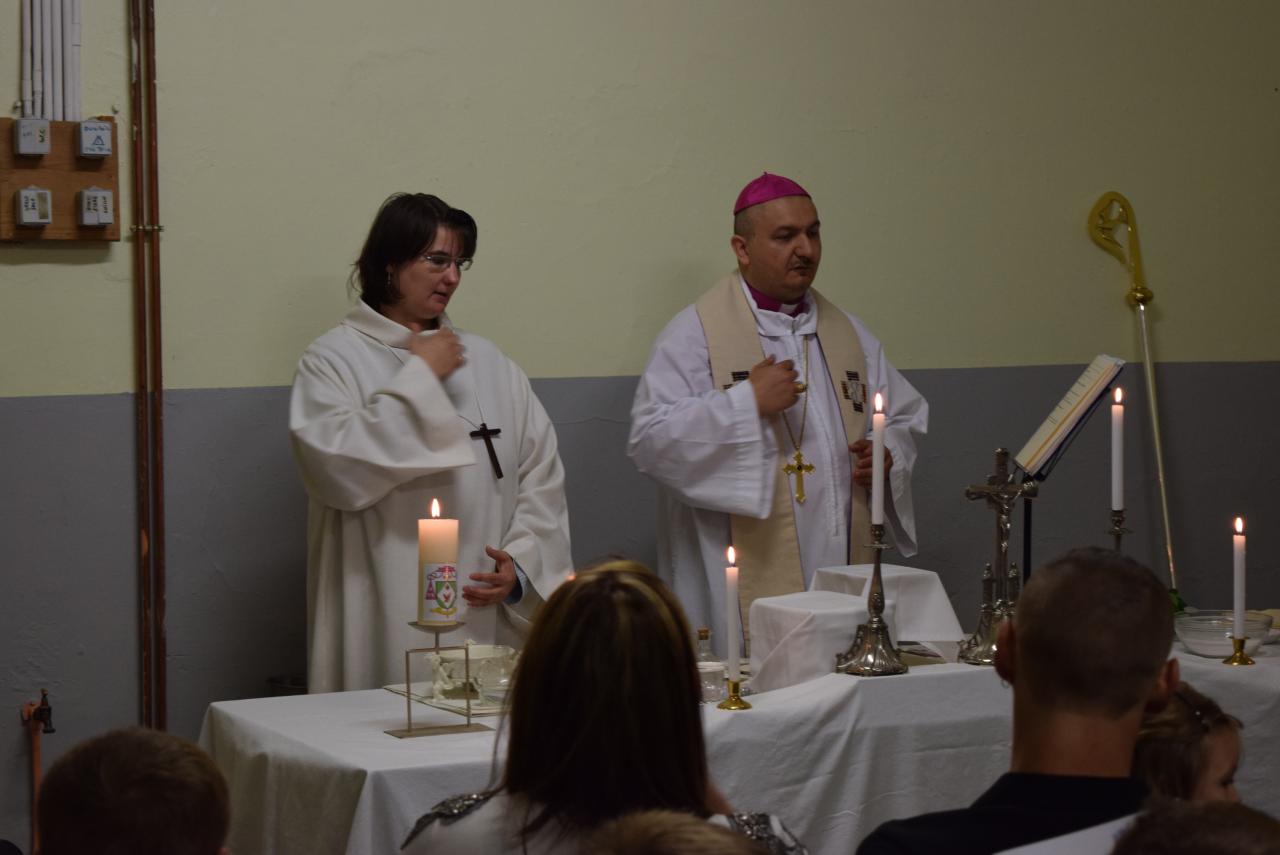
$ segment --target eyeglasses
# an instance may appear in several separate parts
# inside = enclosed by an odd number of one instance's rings
[[[432,271],[441,272],[448,270],[450,266],[457,266],[459,272],[469,270],[474,260],[468,257],[460,258],[455,258],[446,254],[430,253],[417,256],[426,263]]]

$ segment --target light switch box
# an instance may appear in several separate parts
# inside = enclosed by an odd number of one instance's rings
[[[113,207],[113,195],[111,191],[96,187],[90,187],[78,192],[78,209],[79,225],[89,227],[106,227],[114,222]]]
[[[79,138],[78,153],[80,157],[101,158],[109,157],[112,153],[112,125],[108,122],[97,120],[87,120],[79,123]]]
[[[15,194],[16,219],[19,226],[38,227],[50,224],[52,220],[52,193],[47,189],[30,186],[18,190]]]
[[[17,154],[23,156],[41,156],[50,153],[50,128],[49,121],[45,119],[27,118],[20,118],[13,121],[14,137],[14,149]]]

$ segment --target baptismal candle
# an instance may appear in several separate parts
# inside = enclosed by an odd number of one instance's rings
[[[1245,639],[1244,622],[1245,618],[1246,580],[1245,572],[1246,552],[1246,539],[1244,533],[1244,525],[1242,517],[1237,517],[1234,524],[1236,530],[1233,539],[1234,614],[1233,619],[1233,636],[1238,639]]]
[[[872,525],[882,525],[884,521],[884,449],[885,415],[883,411],[883,396],[877,391],[874,400],[874,413],[872,417],[872,461],[871,520]]]
[[[1123,467],[1123,430],[1124,418],[1123,393],[1121,388],[1117,387],[1114,391],[1114,402],[1111,408],[1111,508],[1115,510],[1124,510]]]
[[[739,645],[740,641],[738,584],[739,568],[735,565],[736,557],[735,549],[731,545],[727,550],[728,565],[725,570],[726,588],[726,617],[728,652],[727,664],[729,681],[738,681],[740,677]]]
[[[433,499],[431,505],[431,519],[418,519],[419,558],[418,573],[418,597],[417,618],[419,622],[442,622],[442,618],[448,617],[451,621],[456,614],[456,565],[458,550],[458,519],[440,519],[440,505],[437,499]],[[433,574],[442,578],[452,576],[452,588],[446,582],[432,590],[433,580],[428,578]],[[428,600],[434,604],[435,614],[428,608]]]

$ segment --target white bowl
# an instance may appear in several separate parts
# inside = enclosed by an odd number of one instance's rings
[[[1195,612],[1185,612],[1175,615],[1175,630],[1178,637],[1191,653],[1210,658],[1226,658],[1233,653],[1232,635],[1233,623],[1233,612],[1229,610],[1202,610]],[[1245,612],[1245,654],[1253,655],[1268,636],[1273,620],[1270,615],[1259,612]]]

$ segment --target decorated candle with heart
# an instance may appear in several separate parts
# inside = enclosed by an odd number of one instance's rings
[[[458,547],[458,519],[441,519],[439,501],[433,498],[431,506],[431,518],[418,520],[419,551],[417,619],[419,623],[451,624],[457,620],[458,587],[456,566]]]

